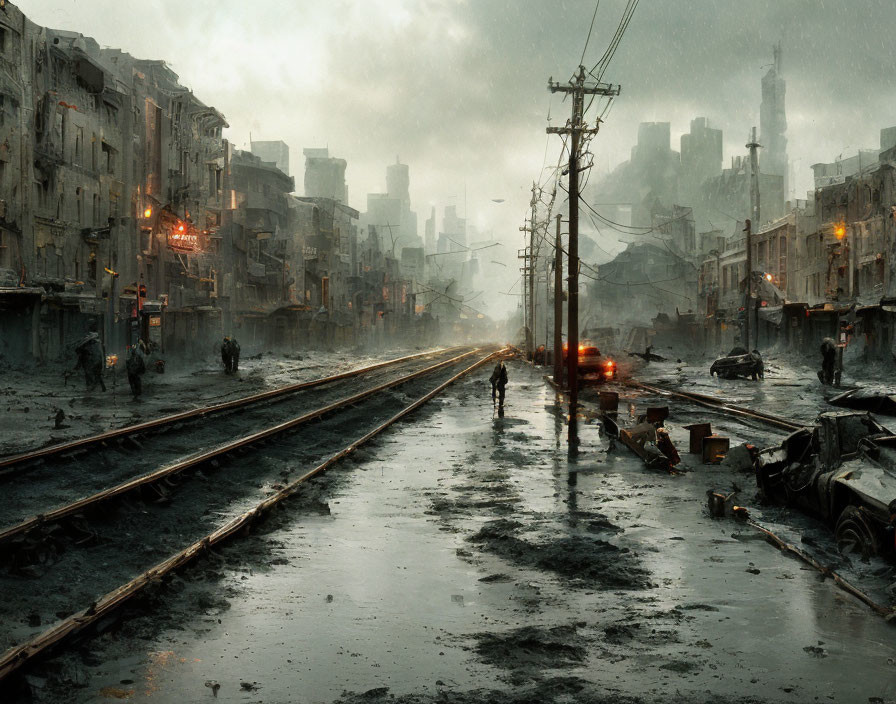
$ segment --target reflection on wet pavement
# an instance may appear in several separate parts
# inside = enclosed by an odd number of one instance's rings
[[[130,701],[181,701],[211,697],[206,682],[218,683],[220,701],[245,701],[243,682],[258,686],[253,701],[333,701],[348,692],[369,693],[364,701],[387,701],[390,695],[416,694],[415,702],[439,701],[440,690],[524,691],[585,701],[590,688],[610,696],[620,692],[644,701],[699,700],[812,701],[864,701],[896,697],[896,657],[891,626],[810,569],[766,544],[752,529],[729,519],[711,519],[706,510],[706,489],[737,490],[748,504],[756,494],[752,477],[682,456],[690,471],[677,476],[650,471],[622,445],[610,450],[596,420],[580,421],[581,451],[576,463],[566,461],[564,413],[538,371],[512,363],[504,415],[500,418],[481,378],[465,379],[411,422],[403,423],[321,485],[314,499],[327,504],[330,513],[305,511],[299,499],[264,539],[274,547],[252,552],[237,542],[223,550],[224,562],[207,588],[229,591],[228,608],[189,609],[185,597],[198,588],[195,574],[156,611],[156,629],[126,638],[103,636],[90,647],[101,655],[102,665],[88,666],[91,684],[71,701],[94,701],[100,689],[129,679],[139,683]],[[780,434],[720,417],[712,420],[733,442],[773,442]],[[744,383],[715,390],[775,412],[776,394]],[[679,448],[686,447],[684,425],[706,417],[705,410],[673,406],[668,425]],[[621,389],[620,408],[647,406],[645,397]],[[177,667],[159,668],[149,653],[177,652]],[[545,693],[544,684],[559,676],[576,687]],[[152,671],[153,691],[141,685]],[[656,379],[679,373],[660,369]]]

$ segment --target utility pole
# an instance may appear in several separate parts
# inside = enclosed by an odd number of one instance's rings
[[[752,261],[752,224],[751,219],[746,219],[744,231],[746,234],[746,259],[747,279],[745,308],[744,329],[744,347],[750,352],[750,323],[751,311],[752,289],[752,277],[751,273]]]
[[[530,271],[530,251],[527,245],[524,249],[518,250],[518,259],[522,260],[523,264],[520,269],[522,280],[522,306],[524,334],[525,332],[524,351],[527,359],[531,357],[531,330],[529,316],[530,311],[529,306],[529,293],[528,278]],[[528,227],[524,225],[520,230],[528,233]]]
[[[568,449],[571,454],[577,453],[578,438],[576,417],[578,401],[578,280],[579,270],[578,247],[579,151],[582,134],[595,134],[599,128],[599,118],[594,127],[589,128],[583,121],[585,95],[615,96],[620,94],[620,87],[602,83],[585,83],[586,68],[580,65],[576,76],[566,86],[548,79],[548,89],[552,92],[572,93],[572,117],[567,126],[562,128],[548,127],[546,131],[550,134],[570,134],[569,163],[569,255],[568,348],[567,374],[569,387],[569,404]]]
[[[531,209],[530,228],[530,273],[529,289],[530,295],[530,320],[532,332],[532,357],[534,362],[536,319],[535,286],[535,282],[537,267],[537,260],[535,246],[535,236],[537,224],[537,200],[536,196],[537,184],[533,181],[532,190],[532,197],[530,203]]]
[[[757,150],[761,147],[756,138],[756,126],[752,128],[751,140],[746,146],[750,151],[751,178],[750,185],[751,218],[746,220],[746,260],[747,278],[744,335],[745,348],[750,351],[751,316],[753,312],[753,282],[752,259],[752,229],[753,223],[757,223],[757,228],[760,221],[759,167]],[[757,347],[758,345],[758,322],[757,324]]]
[[[524,278],[524,287],[527,283],[528,295],[528,306],[526,310],[526,318],[528,319],[526,353],[528,359],[534,360],[535,334],[536,325],[535,316],[535,284],[536,268],[535,245],[534,241],[536,229],[537,207],[537,184],[533,182],[532,189],[532,196],[530,202],[531,213],[528,228],[524,227],[520,230],[529,233],[528,258],[526,262],[528,269],[528,283]]]
[[[561,214],[556,214],[556,221],[555,259],[554,276],[554,323],[553,346],[553,377],[554,383],[562,388],[563,383],[562,334],[562,305],[563,283],[562,274],[563,268],[561,230],[562,223]]]

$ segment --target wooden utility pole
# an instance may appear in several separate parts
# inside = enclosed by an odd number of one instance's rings
[[[751,140],[746,146],[750,151],[751,178],[750,183],[751,218],[746,220],[746,264],[747,276],[744,335],[744,345],[748,352],[750,351],[751,316],[753,312],[753,282],[752,259],[752,231],[753,223],[759,224],[760,217],[759,171],[758,154],[757,150],[762,146],[757,142],[755,125],[752,129]],[[758,347],[758,323],[756,334]]]
[[[530,203],[531,211],[529,237],[529,248],[530,252],[529,261],[529,302],[530,310],[529,317],[532,342],[530,353],[530,358],[534,362],[534,353],[536,345],[535,339],[536,335],[535,279],[536,279],[536,266],[535,241],[537,209],[537,200],[536,196],[537,184],[533,182],[532,189],[532,197]]]
[[[578,401],[578,280],[579,270],[578,247],[579,151],[582,134],[595,134],[599,128],[599,121],[590,129],[583,121],[585,95],[615,96],[619,94],[620,87],[602,83],[585,83],[586,68],[580,65],[576,75],[566,86],[548,79],[548,87],[551,92],[572,93],[572,118],[565,128],[547,127],[548,134],[566,134],[570,135],[569,162],[569,254],[568,347],[567,373],[569,389],[569,412],[568,441],[570,454],[576,452],[578,443],[577,422],[576,418]]]
[[[556,220],[555,260],[554,275],[554,323],[553,346],[553,379],[555,384],[563,388],[562,330],[562,306],[563,280],[562,276],[563,268],[561,229],[562,225],[561,215],[557,214]]]
[[[523,324],[525,337],[524,344],[524,350],[527,360],[531,355],[531,333],[529,319],[529,307],[528,303],[529,289],[528,285],[529,265],[530,252],[528,247],[524,247],[522,250],[518,250],[518,259],[522,260],[523,265],[520,269],[522,280],[522,302]],[[519,229],[524,232],[528,232],[528,226],[525,225]]]
[[[751,273],[752,263],[752,224],[751,219],[746,219],[744,231],[746,234],[746,263],[747,277],[745,302],[744,333],[744,339],[743,343],[748,352],[750,351],[750,339],[751,331],[750,326],[752,291],[752,277]]]

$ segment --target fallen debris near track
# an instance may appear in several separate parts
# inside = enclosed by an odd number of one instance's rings
[[[896,394],[884,389],[859,388],[849,390],[828,399],[828,403],[835,406],[855,410],[863,410],[890,416],[896,416]]]
[[[833,569],[821,563],[804,550],[781,538],[769,529],[752,520],[746,520],[747,524],[764,535],[770,543],[784,552],[792,554],[817,570],[823,575],[832,579],[836,585],[868,606],[875,612],[890,621],[896,618],[896,608],[878,603],[867,594],[839,574]]]
[[[645,420],[629,428],[621,427],[611,414],[601,412],[600,416],[606,432],[611,438],[617,439],[642,460],[648,468],[664,470],[674,474],[678,472],[673,468],[680,463],[680,457],[666,431],[662,428],[658,428],[656,423]]]

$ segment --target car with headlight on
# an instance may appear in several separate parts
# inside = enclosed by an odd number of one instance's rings
[[[600,350],[590,342],[585,341],[579,345],[578,352],[578,373],[580,376],[587,375],[595,375],[599,382],[617,378],[617,366],[614,360],[602,356]],[[564,344],[564,364],[567,364],[568,345]]]

